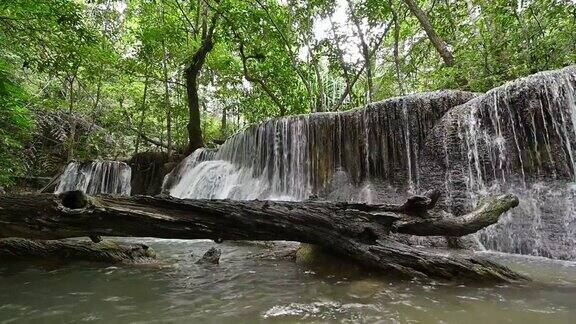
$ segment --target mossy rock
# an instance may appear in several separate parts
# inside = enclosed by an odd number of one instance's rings
[[[134,263],[147,262],[156,259],[156,254],[152,249],[143,244],[120,244],[110,240],[106,240],[96,243],[90,241],[70,240],[33,240],[18,238],[8,238],[6,239],[0,239],[0,261],[40,261],[53,260],[69,262],[76,261],[83,261],[109,263]]]
[[[319,274],[342,276],[343,277],[355,277],[363,274],[362,267],[358,266],[354,261],[335,254],[319,246],[315,245],[302,243],[296,253],[296,263],[309,268]]]

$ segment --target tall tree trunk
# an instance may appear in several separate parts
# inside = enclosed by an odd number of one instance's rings
[[[142,137],[144,121],[145,117],[145,113],[147,109],[146,103],[148,86],[149,84],[149,78],[148,74],[146,74],[144,83],[143,96],[142,95],[141,111],[140,118],[137,130],[138,133],[136,138],[135,147],[135,153],[136,155],[139,151],[139,147],[140,141]]]
[[[193,56],[190,63],[185,70],[186,88],[188,98],[189,120],[187,127],[189,143],[187,149],[187,153],[191,153],[197,149],[204,146],[201,126],[200,109],[200,105],[198,93],[198,78],[205,61],[208,54],[213,48],[214,44],[213,35],[219,16],[218,12],[213,14],[209,27],[205,21],[202,25],[202,41],[200,46]]]
[[[368,103],[373,102],[373,91],[372,68],[372,61],[369,47],[367,43],[366,38],[362,29],[361,22],[359,18],[356,14],[354,6],[352,0],[348,0],[350,15],[355,26],[360,40],[363,58],[366,72],[367,84],[367,89]]]
[[[197,149],[204,146],[203,137],[201,128],[200,105],[199,101],[197,79],[200,70],[190,69],[186,69],[185,75],[186,81],[186,87],[188,99],[189,121],[187,126],[189,143],[188,144],[187,153],[191,153]]]
[[[167,121],[166,120],[167,134],[167,152],[168,156],[172,156],[172,149],[171,151],[172,143],[172,118],[169,87],[168,80],[168,74],[167,61],[166,63],[167,57],[167,53],[164,47],[163,67],[164,81],[164,85],[165,95],[164,99],[166,111],[166,115]]]
[[[164,96],[164,100],[166,112],[167,141],[167,153],[169,157],[173,154],[171,149],[172,145],[172,120],[171,109],[169,88],[168,79],[167,52],[164,39],[162,39],[162,43],[163,57],[162,62],[164,82],[164,88],[165,92]],[[164,1],[162,1],[161,15],[162,23],[165,24],[164,13]]]
[[[400,30],[400,26],[397,13],[393,6],[392,0],[388,0],[390,5],[393,17],[394,27],[394,47],[393,52],[395,68],[396,77],[399,91],[402,96],[405,92],[402,80],[400,68],[399,49]]]
[[[429,39],[435,48],[442,58],[446,66],[453,66],[455,62],[452,52],[448,49],[446,44],[442,38],[438,35],[433,27],[430,22],[426,14],[417,4],[414,0],[404,0],[408,7],[412,13],[419,21],[421,26],[426,33]]]
[[[342,100],[342,102],[350,95],[352,101],[354,96],[353,89],[354,83],[350,75],[350,73],[343,56],[343,51],[341,48],[337,33],[336,32],[336,27],[332,19],[330,19],[331,29],[334,39],[334,44],[335,44],[338,56],[338,59],[342,69],[342,74],[346,84],[345,95]],[[335,112],[341,106],[341,102],[338,102],[337,105],[332,105],[334,106],[330,109]]]
[[[74,76],[69,77],[69,107],[70,129],[70,133],[68,139],[67,161],[69,162],[74,159],[74,151],[76,131],[76,126],[77,128],[75,117],[73,116],[74,102],[74,89],[73,85],[76,78],[76,74],[74,72]]]
[[[118,100],[119,107],[119,111],[123,112],[125,111],[123,105],[125,98],[123,94]],[[114,160],[118,160],[118,154],[119,150],[118,145],[115,145],[113,149],[112,155]],[[128,118],[130,118],[129,116]]]
[[[101,77],[99,77],[99,80],[97,86],[96,97],[94,100],[94,102],[91,114],[91,118],[92,122],[88,129],[87,133],[91,133],[93,128],[96,124],[96,120],[99,114],[97,110],[98,110],[98,108],[101,96],[101,90],[102,84]]]
[[[473,29],[475,37],[476,35],[477,37],[480,33],[479,29],[477,25],[478,16],[474,15],[475,7],[475,5],[472,0],[465,0],[467,8],[467,12],[470,22],[471,25]]]
[[[221,133],[222,139],[226,139],[227,133],[227,108],[229,108],[225,105],[224,105],[222,110],[221,127]]]
[[[316,111],[321,112],[326,110],[326,105],[325,90],[319,64],[319,60],[317,56],[313,52],[313,51],[308,44],[309,50],[309,54],[311,58],[311,62],[315,73],[316,81],[318,89],[318,101],[319,101],[316,105]]]
[[[97,86],[97,88],[96,97],[94,101],[92,112],[93,117],[93,119],[94,122],[98,114],[98,107],[100,102],[101,96],[101,94],[102,82],[100,77]]]

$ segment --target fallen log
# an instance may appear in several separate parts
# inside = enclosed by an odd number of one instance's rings
[[[0,239],[0,262],[11,261],[44,261],[48,260],[63,261],[80,261],[114,263],[137,263],[152,260],[156,257],[154,251],[147,246],[142,244],[121,244],[108,240],[104,240],[98,243],[94,243],[89,241],[67,240],[32,240],[20,238],[10,238],[6,239]]]
[[[428,276],[447,279],[461,279],[511,281],[524,280],[525,278],[500,265],[471,256],[463,257],[446,253],[418,248],[391,241],[387,234],[402,227],[404,233],[423,235],[436,235],[437,227],[426,225],[424,231],[415,225],[395,226],[395,223],[407,224],[410,219],[441,223],[444,236],[461,235],[466,222],[470,222],[473,228],[496,221],[502,213],[518,204],[517,197],[509,195],[487,198],[480,209],[464,217],[464,221],[446,221],[446,215],[438,214],[432,210],[435,201],[433,192],[427,196],[410,197],[404,205],[370,205],[315,201],[297,202],[262,201],[200,200],[185,200],[167,197],[136,196],[132,197],[88,197],[78,191],[54,195],[42,194],[0,197],[0,237],[20,237],[42,239],[55,239],[88,236],[154,237],[159,238],[233,240],[285,240],[319,245],[371,268],[416,276]]]

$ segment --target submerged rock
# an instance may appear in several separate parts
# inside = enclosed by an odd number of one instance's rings
[[[349,285],[347,295],[354,298],[368,298],[372,297],[378,293],[383,290],[383,285],[382,281],[374,279],[366,278],[368,279],[363,279],[352,281]]]
[[[263,260],[277,260],[296,261],[297,252],[301,244],[297,242],[283,241],[235,241],[234,244],[240,244],[240,246],[253,246],[260,247],[265,249],[265,251],[256,253],[249,256],[251,258]]]
[[[366,270],[356,264],[357,262],[337,255],[319,246],[301,243],[296,253],[296,263],[312,270],[317,273],[328,275],[336,275],[342,277],[354,277],[363,274]]]

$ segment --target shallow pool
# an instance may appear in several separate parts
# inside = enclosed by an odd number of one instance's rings
[[[210,241],[151,240],[129,240],[146,243],[156,250],[161,264],[130,266],[106,266],[94,264],[21,264],[0,265],[0,323],[57,323],[90,321],[112,323],[186,323],[325,322],[375,323],[576,323],[576,263],[531,257],[483,252],[484,256],[505,264],[533,278],[534,282],[522,285],[465,285],[428,281],[399,281],[381,277],[361,276],[347,277],[336,274],[320,274],[289,261],[252,258],[250,256],[263,250],[263,246],[229,243],[217,245],[223,251],[220,265],[198,265],[194,263],[208,248],[217,244]]]

